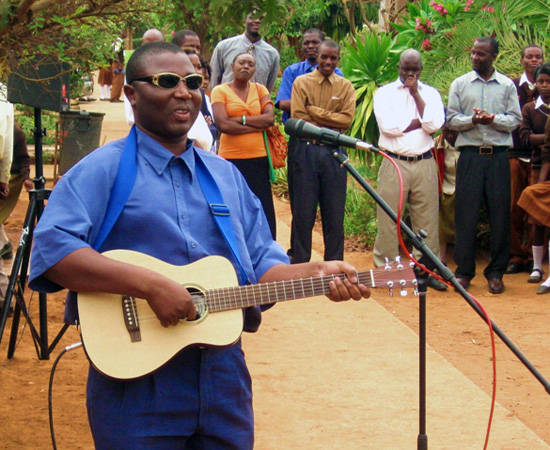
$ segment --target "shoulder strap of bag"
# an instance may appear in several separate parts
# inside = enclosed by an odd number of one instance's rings
[[[276,178],[270,151],[267,135],[267,131],[265,130],[261,133],[263,134],[264,144],[266,151],[269,167],[269,177],[270,183],[274,183],[276,182]],[[261,106],[261,102],[260,91],[258,83],[255,83],[255,84],[257,91],[260,104],[260,108]]]

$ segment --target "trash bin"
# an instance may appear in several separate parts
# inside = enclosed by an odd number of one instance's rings
[[[58,174],[63,175],[75,164],[85,156],[100,146],[101,129],[104,113],[100,113],[83,111],[60,111],[60,129],[59,133],[60,143],[60,148],[58,158],[58,163],[59,167]]]

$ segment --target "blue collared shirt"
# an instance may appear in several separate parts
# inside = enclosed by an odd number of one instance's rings
[[[185,265],[210,255],[221,255],[233,261],[230,250],[214,220],[195,174],[195,160],[200,154],[216,182],[231,213],[231,219],[243,266],[250,281],[254,284],[273,265],[289,262],[285,252],[272,238],[260,201],[250,190],[240,172],[231,164],[214,154],[197,149],[188,141],[187,151],[177,157],[148,135],[137,130],[137,176],[132,192],[117,221],[101,247],[100,252],[115,249],[135,250],[152,256],[174,265]],[[62,288],[43,276],[43,273],[69,254],[81,248],[91,247],[103,222],[108,202],[126,139],[107,144],[93,152],[72,168],[56,185],[35,231],[31,267],[30,288],[44,292],[53,292]]]
[[[318,65],[318,63],[311,65],[307,58],[306,60],[290,65],[284,70],[281,82],[275,102],[275,106],[278,107],[281,100],[291,100],[292,86],[296,78],[301,75],[312,72]],[[291,117],[288,113],[284,111],[282,116],[283,124]],[[343,77],[342,71],[337,67],[334,72],[338,75]]]

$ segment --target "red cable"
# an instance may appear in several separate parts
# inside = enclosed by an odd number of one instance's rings
[[[401,227],[401,222],[403,203],[403,181],[401,172],[399,167],[392,157],[381,151],[380,154],[390,162],[395,167],[399,182],[399,201],[397,213],[397,235],[400,246],[411,261],[416,265],[448,286],[452,288],[452,285],[417,261],[407,249],[402,238]],[[476,298],[470,294],[470,296],[482,312],[489,327],[491,343],[493,376],[493,383],[491,405],[484,446],[483,450],[487,449],[494,412],[494,408],[496,399],[496,384],[497,380],[496,369],[496,353],[494,336],[494,332],[491,319],[486,311]]]

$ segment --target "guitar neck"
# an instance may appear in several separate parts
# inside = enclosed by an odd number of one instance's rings
[[[205,292],[205,298],[208,309],[213,312],[271,304],[284,301],[330,294],[329,283],[337,277],[346,278],[346,274],[334,274],[325,276],[271,282],[251,285],[213,289]],[[357,271],[358,282],[368,287],[377,287],[373,270]]]

